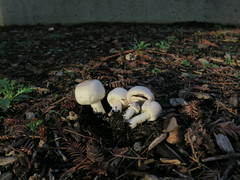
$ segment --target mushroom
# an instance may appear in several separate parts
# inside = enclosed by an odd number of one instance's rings
[[[112,109],[108,115],[110,116],[113,112],[122,112],[122,109],[127,107],[127,103],[126,98],[127,90],[123,88],[119,87],[120,88],[115,88],[109,92],[108,97],[107,95],[107,100],[110,105],[112,108]]]
[[[101,101],[104,97],[105,95],[105,91],[104,87],[100,81],[98,80],[88,80],[78,84],[75,89],[75,97],[77,102],[82,105],[91,105],[92,108],[94,113],[100,113],[104,114],[105,112],[105,111],[102,105]]]
[[[141,86],[136,86],[132,88],[127,92],[126,98],[128,103],[129,103],[128,108],[124,114],[123,116],[125,120],[126,120],[130,119],[133,115],[139,113],[140,109],[140,105],[147,100],[151,100],[151,101],[155,99],[153,94],[148,88]]]
[[[155,101],[148,100],[144,102],[141,108],[142,112],[141,114],[136,116],[129,120],[130,127],[133,129],[134,128],[139,124],[145,122],[146,120],[151,121],[155,121],[161,113],[162,112],[162,108],[160,104],[159,103]]]

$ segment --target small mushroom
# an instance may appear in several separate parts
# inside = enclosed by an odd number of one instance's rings
[[[133,115],[138,113],[140,110],[140,105],[144,103],[147,100],[151,100],[151,101],[155,99],[153,94],[148,88],[141,86],[136,86],[132,88],[127,92],[126,98],[128,103],[129,103],[129,107],[126,111],[123,116],[125,120],[126,120],[130,119]]]
[[[82,105],[91,105],[92,108],[94,113],[100,113],[104,114],[105,112],[105,111],[102,105],[101,101],[104,97],[105,95],[105,91],[104,87],[100,81],[98,80],[88,80],[78,84],[75,89],[75,97],[77,102]]]
[[[148,100],[144,102],[141,108],[142,109],[142,113],[141,114],[136,116],[129,120],[130,127],[133,129],[134,128],[139,124],[145,122],[146,120],[151,121],[155,121],[161,113],[162,112],[162,108],[160,104],[159,103],[155,101]]]
[[[127,103],[126,98],[127,90],[123,88],[119,87],[120,88],[115,88],[109,92],[108,97],[107,95],[107,100],[110,105],[112,108],[112,109],[109,114],[109,116],[114,112],[122,112],[122,108],[123,109],[127,107]]]

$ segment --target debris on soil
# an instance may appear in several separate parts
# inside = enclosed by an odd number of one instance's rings
[[[0,179],[100,179],[104,180],[137,179],[240,179],[240,148],[239,144],[240,130],[240,29],[236,27],[230,27],[208,24],[186,24],[164,25],[136,24],[86,24],[75,26],[50,25],[0,27],[0,64],[1,68],[0,79],[6,78],[31,89],[26,97],[11,102],[11,106],[0,108]],[[112,108],[107,101],[107,94],[117,86],[128,90],[135,86],[144,86],[151,90],[155,97],[155,101],[159,102],[162,107],[162,112],[156,121],[146,121],[132,130],[123,117],[124,112],[113,111],[109,117],[108,114]],[[106,95],[101,101],[107,114],[94,113],[90,106],[81,105],[77,103],[74,94],[74,89],[79,82],[94,79],[101,81],[106,91]],[[0,107],[7,104],[5,95],[0,90]]]

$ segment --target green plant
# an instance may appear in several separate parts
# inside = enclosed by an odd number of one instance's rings
[[[181,64],[185,66],[190,66],[191,64],[189,61],[185,60],[184,61],[183,60]]]
[[[226,58],[224,62],[227,64],[230,64],[234,62],[234,59],[232,57],[228,57],[227,60]]]
[[[161,42],[155,43],[155,47],[156,46],[163,50],[166,50],[170,48],[170,44],[168,42],[164,41],[159,41]]]
[[[212,69],[217,67],[219,66],[213,63],[204,63],[204,64],[207,68]]]
[[[31,131],[35,131],[39,125],[41,125],[43,122],[43,120],[39,120],[35,122],[34,121],[27,124]]]
[[[238,71],[234,76],[235,78],[240,79],[240,71]]]
[[[144,42],[146,41],[138,41],[135,37],[134,39],[134,45],[133,43],[134,47],[134,50],[142,50],[146,49],[151,45],[149,44]]]
[[[166,40],[167,39],[169,42],[173,42],[171,41],[175,40],[176,37],[174,36],[167,36]]]
[[[21,84],[17,84],[14,80],[9,80],[6,78],[0,80],[0,108],[4,110],[2,111],[7,111],[10,106],[11,102],[14,101],[20,101],[24,98],[29,97],[25,94],[28,93],[29,93],[33,91],[33,88],[31,87],[25,87],[25,86]]]
[[[155,74],[161,73],[161,70],[158,68],[156,67],[152,69],[151,72]]]
[[[72,80],[75,76],[75,72],[71,71],[69,71],[65,70],[67,71],[63,71],[63,73],[68,74]]]

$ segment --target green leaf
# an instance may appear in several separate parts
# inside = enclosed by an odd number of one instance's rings
[[[36,122],[31,122],[27,124],[29,127],[31,131],[35,131],[37,127],[35,123]]]
[[[36,122],[36,126],[38,126],[42,124],[43,122],[43,120],[39,120]]]
[[[5,99],[0,97],[0,106],[4,111],[8,111],[7,110],[10,106],[11,100],[7,98],[5,98]]]

